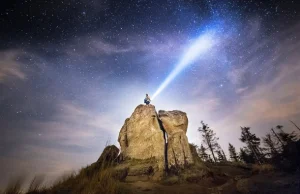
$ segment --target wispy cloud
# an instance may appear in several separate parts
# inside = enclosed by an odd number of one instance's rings
[[[249,122],[255,122],[259,120],[274,119],[274,120],[278,119],[289,118],[295,115],[300,113],[300,87],[299,85],[300,81],[299,77],[300,71],[300,64],[295,67],[283,67],[278,76],[268,83],[263,84],[259,85],[251,92],[250,92],[241,99],[241,103],[237,111],[237,115],[246,117],[242,120],[246,120]]]
[[[146,36],[134,35],[122,36],[113,41],[109,41],[104,37],[93,35],[95,36],[87,36],[81,37],[77,39],[72,40],[66,49],[65,49],[67,54],[72,56],[93,57],[97,57],[105,55],[120,54],[124,53],[141,52],[148,54],[152,56],[168,55],[169,58],[172,53],[175,55],[183,48],[182,44],[187,42],[186,38],[181,37],[181,41],[178,41],[178,34],[176,37],[171,34],[164,34],[159,36]]]
[[[57,108],[57,112],[51,120],[45,121],[35,121],[33,126],[36,129],[35,134],[37,138],[47,141],[53,142],[57,142],[61,145],[65,146],[70,145],[76,146],[74,151],[78,150],[78,146],[84,149],[90,149],[98,146],[97,139],[104,141],[112,135],[116,135],[109,129],[120,127],[115,125],[113,118],[110,117],[110,114],[101,114],[93,111],[89,111],[82,107],[78,105],[73,104],[67,101],[63,101],[56,104]]]
[[[227,73],[227,77],[233,85],[235,85],[239,86],[245,78],[244,76],[247,71],[248,67],[249,66],[244,66],[240,68],[236,68],[232,70]]]
[[[26,77],[26,75],[22,70],[21,64],[18,62],[19,52],[14,50],[10,50],[8,51],[4,51],[0,52],[0,83],[2,83],[6,81],[11,78],[16,79],[24,80]]]
[[[237,88],[236,91],[237,94],[240,94],[248,90],[249,87],[240,87],[242,88]]]

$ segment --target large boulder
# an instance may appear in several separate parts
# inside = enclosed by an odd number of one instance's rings
[[[164,149],[165,143],[163,131],[161,129],[158,120],[156,111],[154,105],[139,105],[135,109],[130,118],[126,119],[124,124],[120,131],[118,140],[120,144],[121,148],[121,154],[124,159],[128,158],[135,159],[144,159],[155,158],[163,162],[164,160]]]
[[[187,130],[188,123],[188,119],[186,113],[181,111],[176,110],[172,111],[166,111],[160,110],[158,116],[159,114],[159,118],[162,123],[163,128],[167,134],[168,149],[167,150],[168,163],[168,167],[184,168],[186,165],[194,163],[193,159],[186,134]]]

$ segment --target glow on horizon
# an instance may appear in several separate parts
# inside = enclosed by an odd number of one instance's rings
[[[207,33],[198,37],[195,42],[191,45],[185,53],[180,61],[175,68],[164,81],[159,87],[153,95],[152,100],[162,92],[181,71],[189,65],[191,64],[203,54],[207,52],[213,45],[213,38],[211,33]]]

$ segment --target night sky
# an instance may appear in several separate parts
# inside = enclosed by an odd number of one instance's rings
[[[260,136],[269,132],[270,128],[280,124],[288,131],[295,130],[289,119],[300,125],[300,5],[298,1],[276,0],[263,1],[247,0],[167,0],[134,0],[130,1],[104,0],[45,0],[41,1],[27,0],[1,1],[0,12],[0,138],[0,188],[12,177],[21,173],[34,174],[45,174],[50,180],[65,172],[72,171],[96,161],[107,143],[117,144],[118,134],[126,118],[130,116],[136,106],[142,103],[146,92],[152,95],[176,66],[189,47],[200,35],[213,33],[214,44],[211,49],[185,68],[152,102],[157,110],[181,110],[187,113],[189,120],[188,137],[189,141],[200,145],[201,140],[197,130],[202,120],[213,128],[219,137],[221,145],[226,152],[230,141],[237,148],[243,145],[238,140],[240,133],[240,126],[248,126]]]

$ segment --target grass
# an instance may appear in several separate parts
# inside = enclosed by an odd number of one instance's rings
[[[120,193],[121,189],[119,187],[119,183],[113,177],[113,173],[111,169],[102,169],[92,174],[87,170],[88,168],[81,170],[78,175],[70,175],[67,179],[60,181],[55,184],[49,189],[50,193],[57,194],[72,194],[79,193],[86,194],[107,193],[116,194]]]
[[[275,171],[275,167],[273,165],[269,164],[253,164],[252,167],[252,173],[255,174],[268,173],[273,172]]]
[[[27,194],[37,194],[42,193],[46,191],[46,187],[44,186],[43,185],[44,180],[44,176],[35,176],[32,180],[27,191]]]
[[[93,165],[83,168],[77,173],[73,173],[66,176],[62,177],[58,180],[51,186],[47,188],[43,185],[43,178],[39,177],[35,177],[31,182],[27,190],[24,189],[25,178],[19,178],[11,182],[4,191],[3,194],[65,194],[96,194],[100,193],[115,194],[121,194],[122,190],[118,181],[113,178],[113,172],[111,168],[99,169],[97,171],[91,172],[91,169],[95,170]]]
[[[16,179],[11,181],[7,186],[3,193],[6,194],[22,194],[22,187],[24,183],[24,177],[21,177],[21,176],[17,178]]]
[[[21,177],[13,181],[8,185],[3,194],[97,194],[101,193],[114,194],[121,194],[122,190],[113,169],[116,163],[115,159],[119,151],[115,146],[107,146],[101,155],[98,161],[86,167],[81,169],[78,173],[73,173],[66,175],[55,181],[55,182],[52,186],[48,187],[43,186],[44,177],[36,177],[31,181],[27,190],[24,190],[24,186],[25,178]]]

